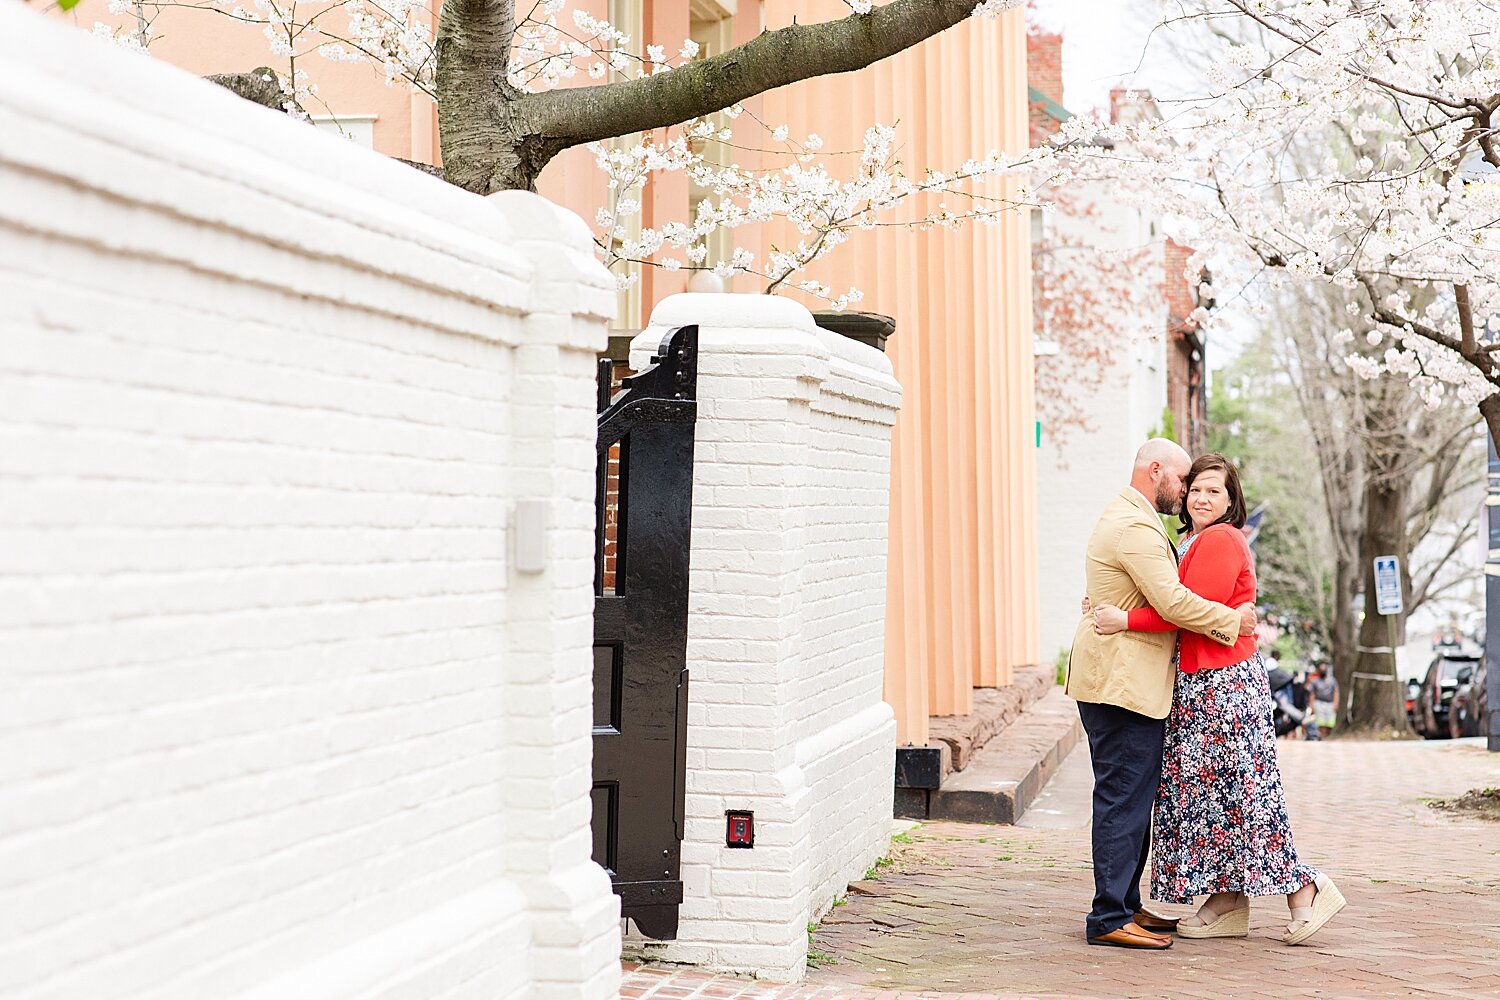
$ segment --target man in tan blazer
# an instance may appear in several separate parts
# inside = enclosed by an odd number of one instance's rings
[[[1151,812],[1161,774],[1165,721],[1172,703],[1176,634],[1125,631],[1106,636],[1095,633],[1092,616],[1085,615],[1077,628],[1070,656],[1066,692],[1076,700],[1089,741],[1095,777],[1092,838],[1096,894],[1085,926],[1088,943],[1155,950],[1170,947],[1175,922],[1142,911],[1139,883],[1149,853]],[[1159,438],[1149,441],[1137,452],[1130,485],[1111,501],[1094,528],[1086,552],[1086,593],[1092,604],[1109,604],[1128,610],[1149,605],[1170,622],[1230,646],[1256,625],[1253,603],[1236,610],[1196,596],[1179,582],[1174,548],[1157,514],[1178,514],[1192,460],[1178,444]]]

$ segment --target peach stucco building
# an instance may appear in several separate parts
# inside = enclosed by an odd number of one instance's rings
[[[921,232],[895,228],[859,235],[830,260],[822,280],[836,288],[855,283],[867,293],[859,308],[894,316],[897,330],[887,346],[905,394],[896,429],[888,599],[886,697],[895,710],[902,742],[925,743],[928,715],[968,714],[974,688],[1008,684],[1013,667],[1038,662],[1029,228],[1026,216],[1017,212],[996,225]],[[832,148],[859,148],[862,131],[874,122],[898,125],[906,170],[954,169],[967,158],[995,149],[1018,153],[1028,146],[1024,22],[1019,10],[997,21],[973,20],[858,74],[812,80],[766,96],[766,119],[818,130]],[[768,27],[780,26],[798,9],[823,17],[836,17],[842,3],[804,4],[767,2]]]
[[[858,308],[892,316],[897,328],[887,347],[906,396],[896,429],[888,582],[886,697],[895,710],[901,744],[925,744],[929,715],[968,714],[974,688],[1006,684],[1014,667],[1039,661],[1029,222],[1022,211],[993,225],[921,232],[896,227],[858,234],[817,270],[815,277],[838,290],[855,284],[866,293]],[[1015,11],[995,20],[973,20],[862,72],[807,81],[758,98],[750,108],[766,122],[787,124],[794,135],[819,132],[828,150],[858,150],[865,128],[877,122],[898,125],[902,164],[909,173],[951,168],[993,149],[1020,153],[1027,145],[1026,43],[1023,14]],[[850,12],[840,0],[595,0],[581,5],[610,19],[637,40],[659,42],[674,52],[690,36],[709,54],[792,22],[834,19]],[[433,101],[365,66],[338,64],[314,57],[298,62],[318,84],[322,107],[309,108],[316,118],[335,115],[349,137],[393,156],[436,164],[440,153]],[[198,74],[241,71],[273,61],[261,32],[208,13],[166,10],[152,52]],[[541,176],[540,191],[591,220],[604,197],[605,183],[587,150],[574,149],[557,158]],[[620,298],[619,327],[643,327],[655,302],[686,287],[686,273],[655,271]],[[685,218],[695,193],[680,173],[653,183],[643,195],[643,225]],[[108,18],[101,0],[86,0],[73,14],[83,27]],[[739,230],[734,242],[760,253],[778,234]],[[731,291],[759,291],[753,282],[740,276]]]

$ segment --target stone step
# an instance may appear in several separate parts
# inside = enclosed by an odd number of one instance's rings
[[[943,773],[945,781],[949,772],[965,770],[974,755],[990,740],[1007,728],[1031,706],[1043,698],[1055,685],[1055,667],[1023,666],[1014,669],[1011,683],[1001,688],[975,688],[971,713],[961,716],[932,717],[929,721],[929,745],[946,744],[951,752],[945,756]]]
[[[928,795],[927,816],[931,819],[1010,824],[1019,819],[1084,734],[1075,702],[1055,687],[973,756],[968,767],[949,776],[938,789]]]

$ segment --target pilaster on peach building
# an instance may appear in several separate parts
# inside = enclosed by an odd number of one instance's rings
[[[885,697],[895,711],[901,745],[926,744],[929,716],[969,714],[975,688],[1005,685],[1015,668],[1039,659],[1029,219],[1023,208],[994,224],[921,232],[895,227],[860,233],[817,267],[816,278],[837,290],[857,285],[866,295],[857,308],[890,315],[897,325],[887,347],[905,395],[895,435],[889,543]],[[976,18],[861,72],[810,80],[757,98],[748,107],[763,121],[822,136],[827,151],[858,150],[870,124],[896,125],[901,162],[906,171],[947,170],[994,150],[1018,154],[1028,146],[1025,16],[1018,9],[996,19]],[[309,108],[318,123],[385,154],[421,162],[441,162],[434,102],[370,68],[311,58],[299,62],[317,84],[324,107]],[[834,20],[850,12],[840,0],[586,0],[576,5],[621,27],[637,44],[660,43],[673,52],[688,37],[710,55],[792,22]],[[200,74],[243,71],[272,61],[261,34],[213,13],[171,8],[163,13],[152,53]],[[539,178],[539,192],[592,221],[608,189],[586,148],[558,155]],[[642,328],[658,300],[686,289],[687,274],[648,268],[620,299],[616,324],[622,331]],[[687,218],[699,194],[680,173],[655,178],[641,196],[644,227]],[[797,236],[768,226],[765,231],[737,230],[720,238],[763,255],[770,242]],[[76,15],[81,27],[110,18],[101,5]],[[709,149],[708,155],[733,156],[747,166],[758,166],[757,154]],[[763,287],[741,275],[726,290],[755,293]],[[990,195],[1013,195],[1015,182],[995,180]]]
[[[820,265],[819,280],[839,290],[854,284],[866,293],[858,308],[892,316],[897,329],[886,347],[905,393],[895,435],[887,621],[886,699],[894,707],[901,744],[926,744],[929,716],[969,714],[974,688],[1006,685],[1015,667],[1039,662],[1029,220],[1023,209],[994,224],[925,232],[893,227],[858,234]],[[993,149],[1016,154],[1028,147],[1025,27],[1020,10],[995,20],[976,18],[859,73],[807,81],[764,96],[765,121],[820,133],[828,150],[859,149],[865,129],[876,122],[896,125],[902,167],[915,175],[928,168],[947,170]],[[807,19],[837,17],[844,4],[767,0],[766,27],[783,27],[795,14]],[[991,194],[1012,195],[1014,183],[994,181]]]

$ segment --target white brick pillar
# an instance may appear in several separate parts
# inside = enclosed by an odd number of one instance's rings
[[[696,435],[688,663],[690,674],[684,884],[679,941],[668,945],[632,940],[631,951],[789,982],[803,976],[809,920],[819,915],[885,851],[891,826],[895,732],[892,712],[881,699],[891,429],[901,394],[884,354],[817,327],[805,307],[788,300],[760,295],[683,294],[660,303],[647,330],[632,344],[632,366],[641,369],[669,327],[700,325],[699,416]],[[753,810],[756,842],[750,850],[725,845],[726,810]]]
[[[598,345],[603,321],[614,309],[614,285],[592,257],[588,230],[580,219],[527,192],[504,192],[489,197],[525,236],[520,245],[536,264],[524,345],[517,352],[512,408],[514,495],[544,511],[547,524],[510,523],[511,532],[545,535],[544,569],[512,568],[510,579],[515,611],[511,630],[505,723],[511,771],[504,777],[508,875],[525,893],[532,913],[530,975],[536,1000],[604,1000],[617,994],[620,976],[619,902],[604,871],[591,858],[592,649],[593,628],[595,409],[578,401],[594,399]]]

